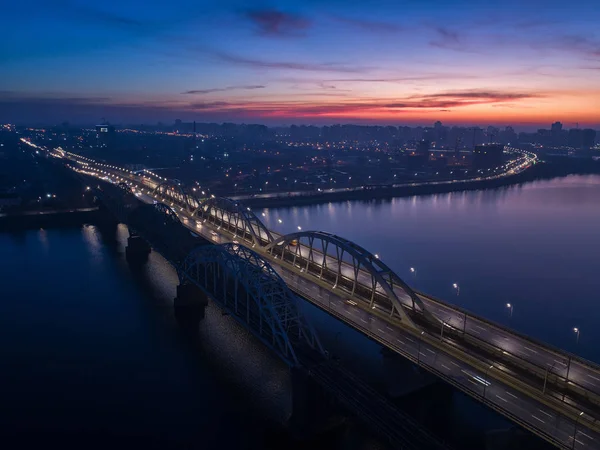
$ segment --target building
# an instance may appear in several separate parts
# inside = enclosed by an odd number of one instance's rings
[[[582,132],[582,146],[585,148],[590,148],[594,146],[595,144],[596,135],[596,131],[592,129],[584,129]]]
[[[96,125],[96,147],[99,148],[110,149],[114,149],[116,138],[116,134],[114,126],[106,124]]]
[[[502,165],[504,161],[504,157],[503,153],[504,149],[504,145],[500,144],[484,144],[475,146],[473,153],[473,164],[476,169],[483,169],[494,168]]]

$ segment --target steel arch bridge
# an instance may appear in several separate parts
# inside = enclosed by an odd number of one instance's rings
[[[176,224],[181,225],[181,222],[175,211],[169,206],[163,203],[154,203],[154,209],[163,215],[165,220],[165,224],[169,223],[172,224]]]
[[[271,233],[258,217],[248,208],[246,208],[233,200],[226,198],[218,197],[205,200],[193,213],[193,216],[201,220],[208,221],[231,232],[234,236],[238,236],[256,246],[262,247],[271,243],[274,239]]]
[[[299,365],[298,347],[307,346],[325,356],[325,353],[315,332],[306,320],[298,306],[298,300],[268,262],[255,252],[244,246],[229,243],[218,245],[199,246],[190,252],[178,269],[181,283],[192,283],[206,293],[235,319],[247,327],[266,345],[278,354],[283,360],[292,365]]]
[[[423,303],[416,293],[397,275],[375,255],[353,242],[330,233],[315,231],[303,231],[281,236],[266,246],[265,251],[281,261],[283,266],[288,265],[315,276],[321,280],[345,291],[354,298],[360,299],[373,309],[382,309],[391,316],[395,315],[409,323],[413,322],[407,315],[407,311],[429,316]]]
[[[193,195],[189,194],[181,184],[181,183],[176,180],[162,182],[155,188],[152,194],[154,196],[158,196],[164,200],[170,200],[170,202],[175,203],[180,207],[184,208],[190,212],[195,210],[199,207],[201,202]]]

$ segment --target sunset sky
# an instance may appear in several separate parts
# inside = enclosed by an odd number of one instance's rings
[[[327,124],[331,123],[430,124],[437,119],[446,124],[510,124],[520,127],[547,126],[558,119],[567,125],[600,126],[600,9],[598,0],[557,1],[507,0],[492,2],[485,0],[326,0],[252,2],[183,0],[161,1],[126,0],[94,2],[83,0],[36,0],[11,2],[3,6],[0,16],[0,122],[95,123],[105,118],[114,124],[181,120],[252,122],[272,125],[296,123]]]

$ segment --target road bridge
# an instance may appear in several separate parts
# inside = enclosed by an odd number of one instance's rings
[[[197,208],[190,197],[196,197],[179,184],[156,189],[165,182],[142,177],[124,170],[88,160],[79,165],[99,177],[106,177],[115,182],[124,182],[135,189],[137,197],[147,202],[167,201],[184,226],[216,243],[230,242],[250,247],[269,263],[293,292],[398,354],[406,358],[560,448],[600,448],[600,367],[596,364],[527,337],[443,301],[413,290],[375,255],[355,244],[336,235],[315,231],[309,231],[283,236],[268,230],[252,212],[234,200],[196,198]],[[73,162],[80,158],[71,155]]]
[[[122,181],[111,183],[102,179],[93,190],[98,199],[120,221],[127,224],[130,230],[127,251],[132,250],[131,258],[146,258],[149,250],[145,243],[161,253],[176,269],[179,277],[178,296],[175,300],[176,315],[183,307],[187,325],[197,328],[198,322],[203,316],[204,300],[210,298],[220,309],[246,328],[275,354],[290,366],[294,389],[294,407],[290,421],[295,428],[298,423],[319,420],[313,417],[316,411],[323,411],[322,397],[307,403],[304,395],[316,389],[303,387],[307,382],[301,375],[313,381],[316,387],[346,407],[371,429],[397,448],[420,450],[425,449],[444,449],[449,448],[407,415],[399,410],[383,396],[338,364],[330,361],[317,336],[298,306],[299,299],[265,257],[246,246],[232,242],[211,244],[186,227],[174,209],[164,203],[140,200],[131,185]],[[198,315],[198,306],[203,312]]]

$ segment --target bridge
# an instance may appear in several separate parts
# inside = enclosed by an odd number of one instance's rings
[[[187,191],[179,181],[162,179],[148,174],[139,175],[121,168],[90,160],[74,154],[66,154],[73,169],[116,184],[125,183],[138,199],[150,206],[156,203],[168,206],[169,212],[186,229],[216,244],[226,244],[229,249],[245,247],[268,265],[290,291],[458,389],[559,448],[571,449],[600,448],[600,365],[535,340],[448,303],[412,289],[374,254],[352,242],[336,235],[319,231],[305,231],[284,235],[268,230],[255,214],[235,200],[199,197]]]

